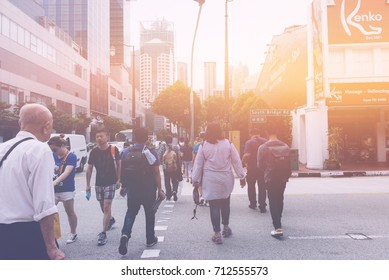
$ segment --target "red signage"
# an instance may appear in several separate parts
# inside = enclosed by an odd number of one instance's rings
[[[328,44],[345,44],[362,43],[385,42],[389,42],[389,5],[387,0],[333,0],[334,4],[328,6]]]
[[[385,105],[389,105],[389,82],[384,83],[346,83],[330,84],[330,98],[326,100],[328,106],[354,106]]]

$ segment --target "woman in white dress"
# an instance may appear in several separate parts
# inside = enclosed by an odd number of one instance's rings
[[[234,176],[232,168],[240,179],[245,178],[246,174],[244,170],[238,153],[235,147],[229,140],[222,137],[222,131],[219,123],[212,123],[207,126],[204,143],[200,146],[194,164],[192,178],[194,186],[202,185],[202,194],[205,200],[209,200],[211,220],[214,232],[212,241],[217,244],[222,244],[222,237],[228,237],[233,233],[229,226],[230,206],[230,198],[234,185]],[[220,219],[220,215],[223,226],[223,230],[221,232]],[[244,185],[244,180],[240,182]]]

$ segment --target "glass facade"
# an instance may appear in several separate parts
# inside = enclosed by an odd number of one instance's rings
[[[108,114],[108,77],[110,69],[110,1],[104,0],[95,0],[91,1],[85,0],[43,0],[43,6],[45,10],[45,14],[73,38],[74,41],[82,48],[81,53],[88,61],[91,67],[90,80],[90,107],[92,115]]]
[[[1,35],[2,35],[16,42],[22,46],[64,69],[69,72],[84,80],[87,80],[87,75],[86,77],[87,70],[80,65],[76,63],[70,58],[58,50],[51,44],[43,40],[38,36],[30,32],[10,19],[6,16],[0,13],[0,25]]]

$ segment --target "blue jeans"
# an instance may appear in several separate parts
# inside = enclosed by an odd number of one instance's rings
[[[210,210],[211,221],[212,223],[214,232],[219,232],[221,231],[220,222],[220,217],[221,215],[223,225],[228,225],[229,223],[230,209],[230,196],[227,198],[223,199],[209,200]]]
[[[124,223],[122,230],[122,234],[128,235],[129,239],[131,236],[132,228],[141,205],[143,205],[144,210],[145,214],[146,224],[146,237],[147,243],[153,242],[155,235],[154,229],[155,223],[155,214],[152,208],[154,202],[156,198],[156,192],[137,192],[127,189],[127,211],[125,216]]]

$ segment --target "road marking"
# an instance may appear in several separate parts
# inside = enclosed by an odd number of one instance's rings
[[[154,229],[155,231],[160,230],[162,231],[167,230],[168,226],[162,225],[164,226],[155,226]]]
[[[308,240],[337,239],[341,239],[360,240],[374,239],[385,238],[389,238],[389,235],[366,235],[350,234],[347,234],[343,235],[339,235],[319,236],[289,236],[286,238],[293,240]]]
[[[163,213],[161,214],[169,214],[173,212],[172,210],[166,210],[161,212]]]
[[[158,220],[157,223],[167,222],[169,220]]]
[[[335,235],[333,236],[288,236],[289,239],[296,240],[310,240],[327,239],[350,239],[350,237],[345,235]]]
[[[159,249],[151,249],[147,250],[144,250],[141,256],[141,258],[155,258],[159,257],[160,251]]]
[[[172,208],[175,206],[171,204],[165,204],[164,207],[167,208]]]
[[[158,240],[159,243],[164,242],[164,236],[157,236]]]

